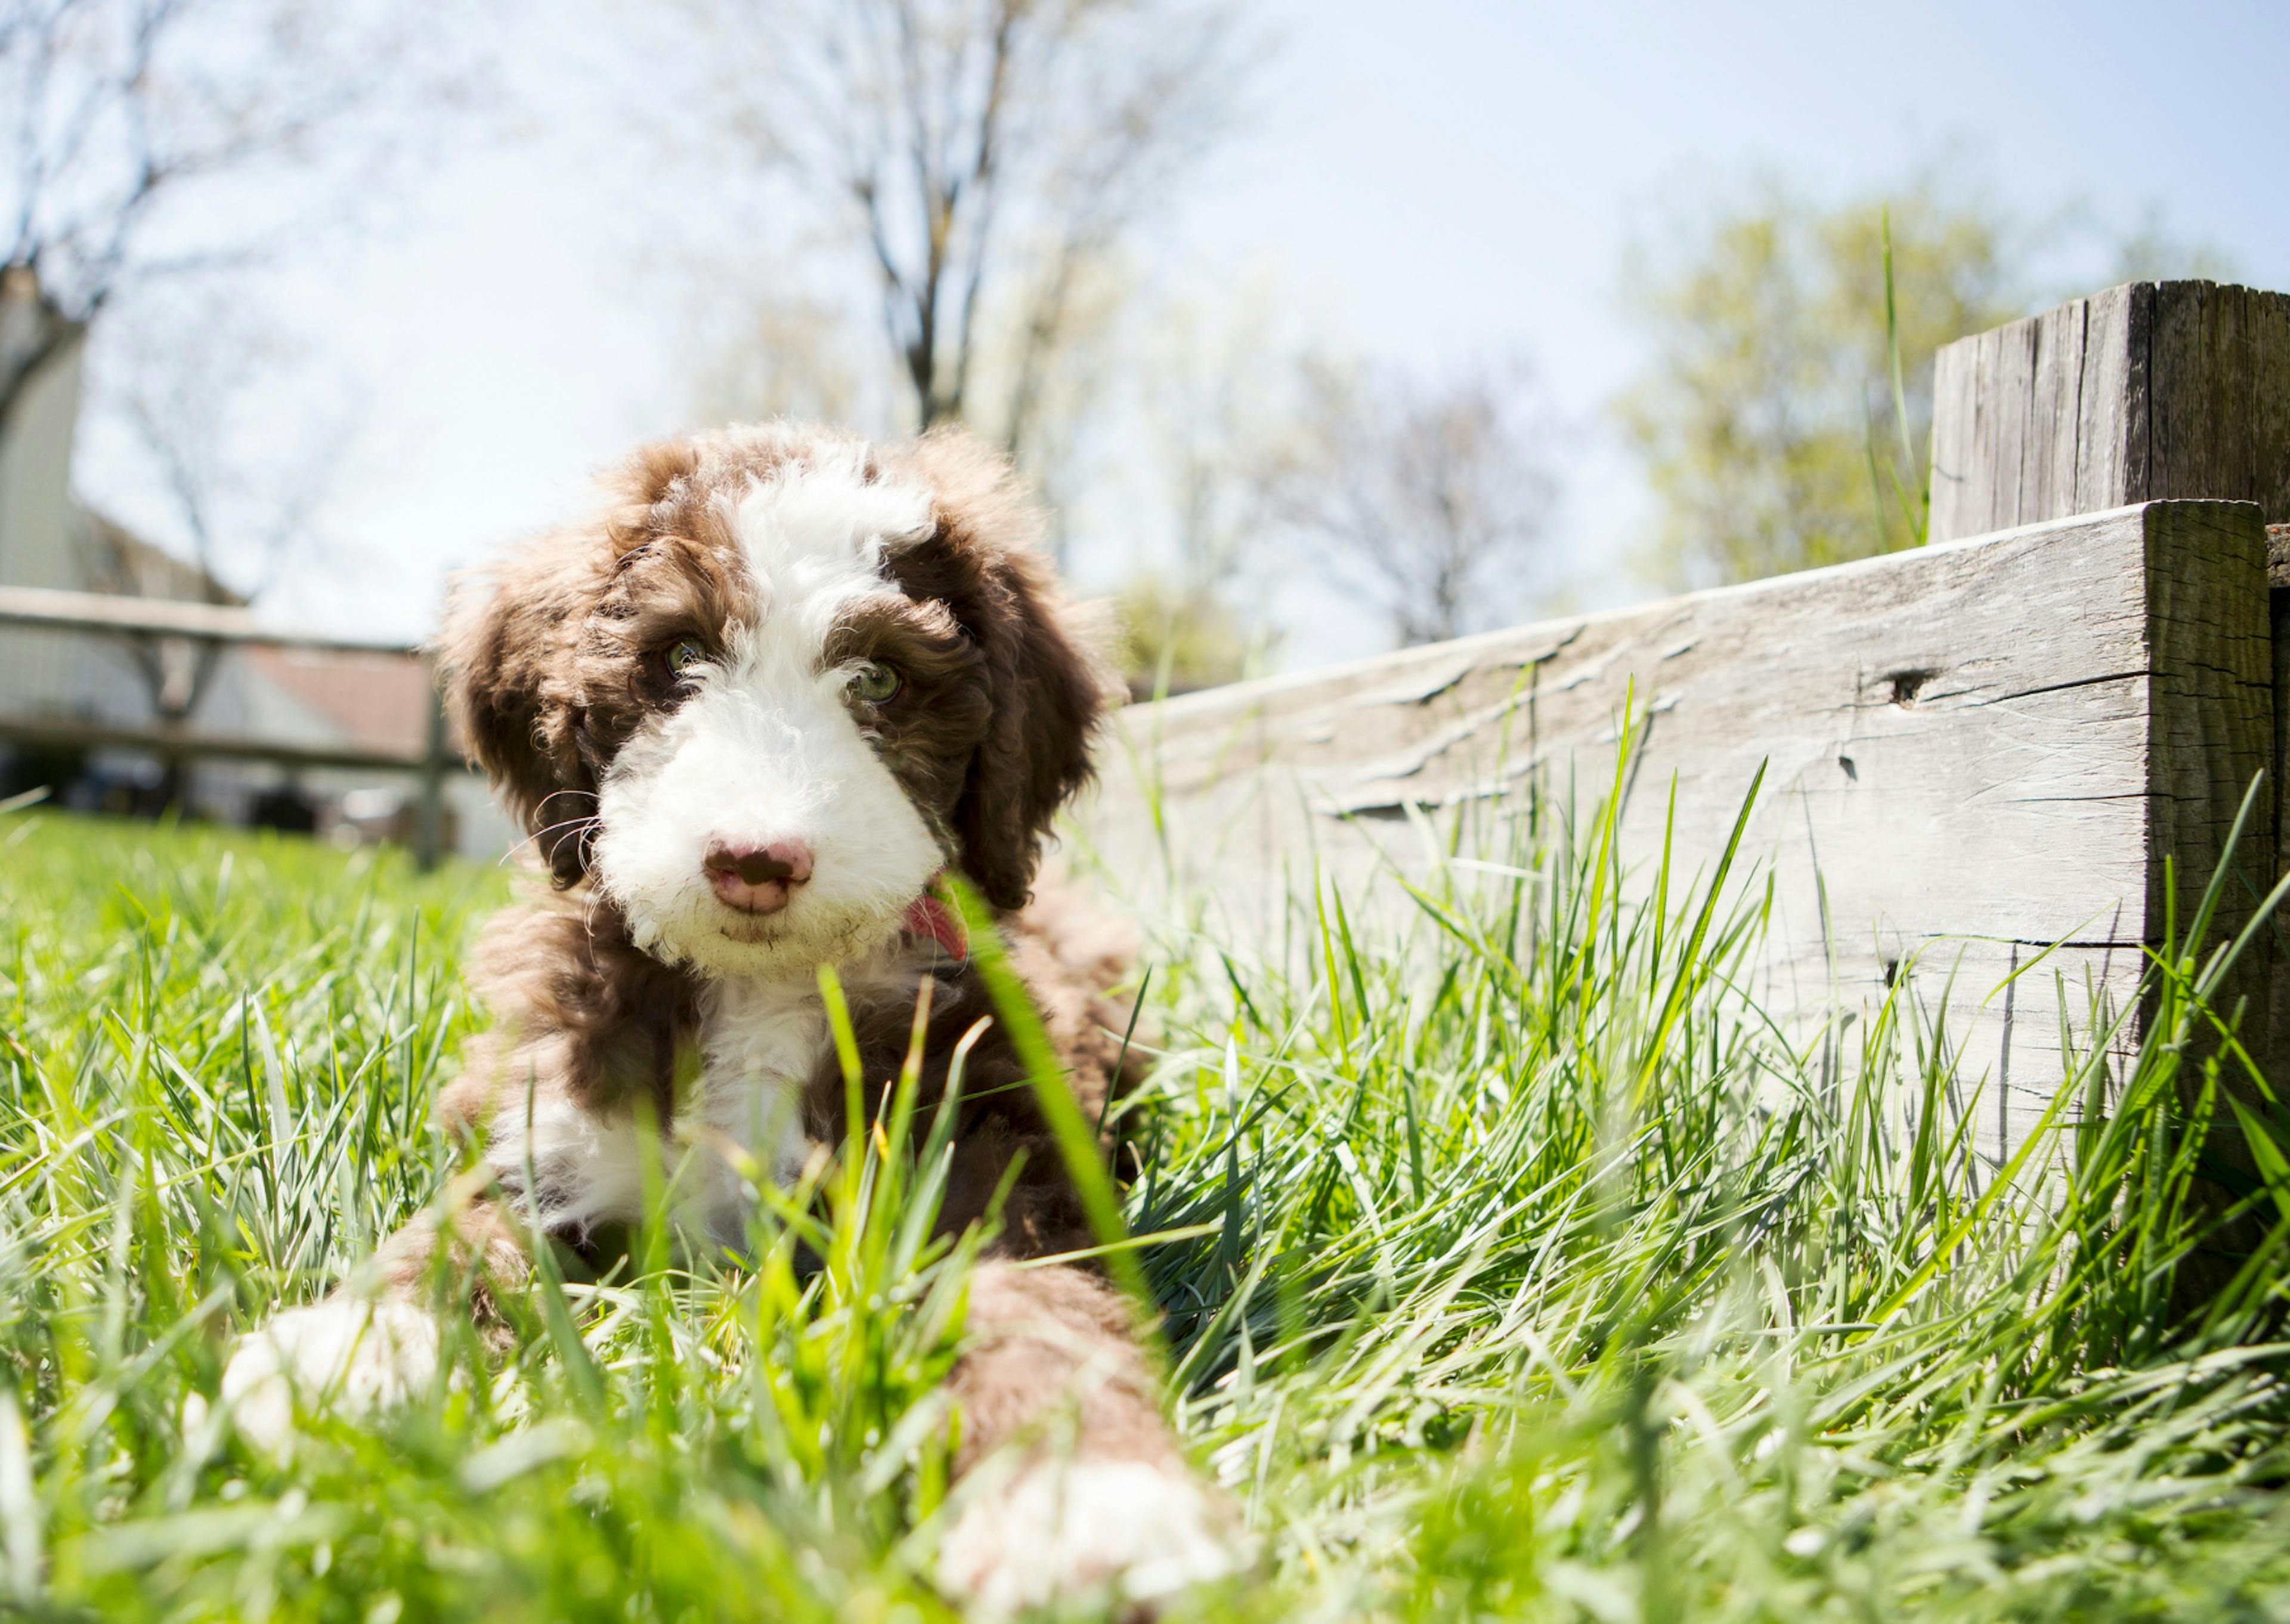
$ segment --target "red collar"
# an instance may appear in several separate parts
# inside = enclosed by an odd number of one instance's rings
[[[967,938],[960,920],[934,892],[925,892],[910,906],[902,921],[903,932],[916,939],[933,940],[957,964],[968,959]]]

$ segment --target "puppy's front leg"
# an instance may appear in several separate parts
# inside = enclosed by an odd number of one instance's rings
[[[307,1408],[326,1402],[352,1415],[370,1413],[413,1398],[436,1378],[444,1331],[432,1308],[440,1235],[436,1213],[426,1213],[392,1236],[365,1268],[318,1303],[279,1314],[240,1341],[224,1372],[219,1397],[242,1432],[260,1447],[276,1454],[291,1436],[297,1399]],[[503,1344],[510,1333],[494,1297],[496,1288],[513,1288],[530,1276],[530,1262],[507,1214],[495,1201],[477,1200],[460,1209],[452,1226],[451,1252],[444,1262],[455,1284],[467,1286],[452,1300],[467,1304],[482,1338]]]
[[[1146,1362],[1129,1332],[1126,1306],[1101,1279],[1077,1268],[988,1260],[972,1276],[968,1327],[972,1342],[953,1374],[963,1432],[956,1466],[970,1497],[940,1548],[940,1582],[999,1616],[1106,1588],[1131,1603],[1144,1604],[1236,1571],[1245,1560],[1214,1497],[1196,1480],[1163,1421]]]

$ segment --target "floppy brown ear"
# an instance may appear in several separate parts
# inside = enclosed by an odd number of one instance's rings
[[[619,559],[646,540],[660,506],[693,472],[699,452],[690,441],[665,441],[641,446],[600,482],[605,502],[592,519],[533,542],[492,570],[470,572],[455,580],[438,644],[448,710],[460,738],[528,831],[560,890],[584,876],[597,787],[594,770],[581,746],[586,700],[581,686],[580,640]]]
[[[456,580],[438,644],[448,711],[460,738],[526,828],[560,889],[576,883],[585,874],[588,820],[596,811],[596,784],[573,740],[579,700],[570,684],[575,640],[595,596],[589,572],[562,540],[534,547],[494,571]]]
[[[967,874],[993,907],[1012,911],[1025,905],[1039,862],[1042,843],[1059,811],[1092,777],[1091,739],[1105,700],[1096,663],[1068,636],[1054,597],[1032,559],[1019,554],[998,562],[999,609],[977,633],[985,652],[994,711],[986,738],[978,750],[955,818]]]
[[[954,591],[957,614],[980,649],[991,711],[986,733],[973,758],[952,820],[965,872],[991,905],[1006,912],[1025,905],[1039,861],[1042,843],[1060,809],[1090,780],[1092,738],[1109,692],[1102,667],[1034,548],[1041,516],[1005,459],[960,431],[941,430],[925,437],[915,448],[914,460],[932,488],[940,522],[934,544],[964,582]]]

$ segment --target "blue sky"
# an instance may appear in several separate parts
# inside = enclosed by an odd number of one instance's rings
[[[2217,246],[2253,284],[2290,289],[2290,127],[2279,77],[2290,60],[2290,4],[1932,6],[1552,4],[1273,0],[1261,12],[1278,44],[1257,90],[1255,117],[1156,239],[1168,266],[1193,275],[1260,268],[1370,354],[1427,365],[1523,351],[1572,420],[1564,546],[1594,596],[1619,591],[1612,562],[1646,518],[1640,480],[1604,428],[1604,406],[1644,361],[1616,295],[1629,244],[1766,173],[1829,196],[1891,181],[1949,142],[2002,199],[2035,212],[2078,201],[2121,223],[2158,204],[2174,233]],[[681,381],[629,232],[615,228],[579,132],[487,146],[445,167],[392,230],[363,237],[288,284],[295,319],[365,384],[373,444],[336,513],[340,553],[286,583],[276,613],[417,633],[430,620],[441,575],[576,504],[585,475],[625,443],[677,420]],[[1293,646],[1302,664],[1357,652],[1366,626],[1305,614],[1319,629]],[[526,72],[560,72],[562,60],[536,46]],[[82,476],[102,496],[102,466]]]
[[[2156,205],[2174,233],[2218,246],[2249,282],[2290,290],[2290,124],[2278,87],[2290,59],[2290,4],[1934,6],[1415,4],[1399,34],[1384,6],[1306,0],[1280,10],[1285,36],[1257,142],[1230,165],[1226,191],[1197,211],[1191,227],[1212,260],[1272,248],[1298,282],[1320,287],[1368,348],[1405,356],[1450,359],[1514,346],[1527,352],[1582,432],[1571,444],[1573,496],[1564,528],[1584,596],[1616,590],[1619,558],[1647,519],[1641,477],[1604,430],[1604,406],[1644,363],[1616,295],[1628,246],[1766,172],[1828,196],[1885,185],[1939,149],[1954,149],[1996,196],[2033,214],[2078,201],[2126,225]]]

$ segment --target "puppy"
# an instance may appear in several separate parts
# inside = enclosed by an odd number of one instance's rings
[[[444,637],[449,698],[463,739],[529,830],[556,894],[493,920],[476,954],[476,980],[494,1022],[440,1100],[445,1122],[482,1146],[490,1185],[442,1237],[476,1281],[471,1311],[496,1342],[508,1335],[488,1293],[530,1274],[519,1236],[535,1228],[575,1247],[640,1216],[645,1183],[678,1167],[676,1220],[701,1243],[744,1243],[752,1206],[733,1159],[793,1182],[816,1146],[841,1139],[845,1092],[816,975],[833,964],[847,991],[870,1087],[898,1074],[922,981],[932,980],[924,1106],[941,1098],[954,1047],[992,1008],[932,881],[954,868],[999,912],[1083,1110],[1097,1121],[1120,1083],[1119,1012],[1101,997],[1120,965],[1029,900],[1045,831],[1085,780],[1106,689],[1035,553],[1037,517],[1004,460],[956,433],[885,451],[838,433],[774,423],[645,447],[610,478],[603,512],[532,545],[456,598]],[[992,1026],[966,1058],[942,1228],[979,1223],[1015,1159],[1021,1163],[971,1290],[967,1348],[951,1379],[963,1417],[958,1474],[995,1455],[998,1491],[974,1500],[941,1543],[941,1582],[1000,1612],[1106,1584],[1138,1602],[1231,1569],[1235,1553],[1165,1428],[1123,1303],[1090,1268],[1009,1266],[1095,1243],[1013,1044]],[[442,1239],[430,1221],[394,1236],[357,1289],[280,1316],[240,1344],[221,1386],[239,1425],[260,1439],[284,1438],[296,1393],[372,1407],[427,1387],[441,1346],[424,1287]]]

